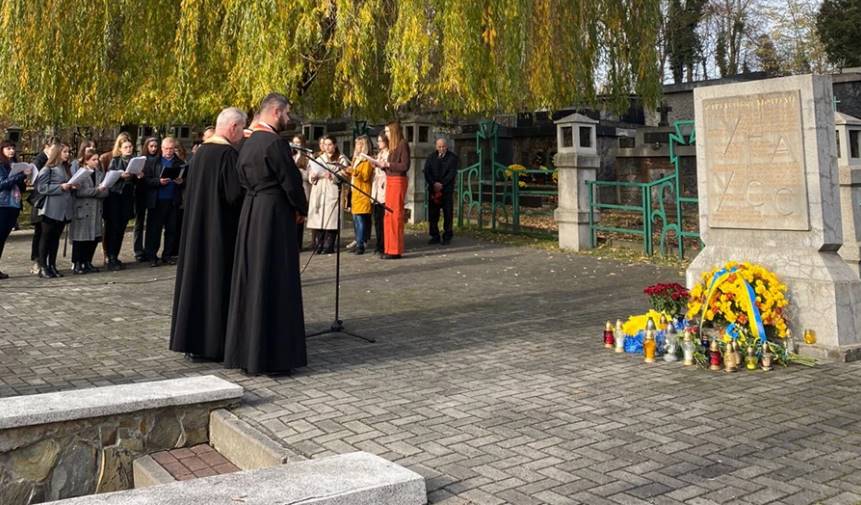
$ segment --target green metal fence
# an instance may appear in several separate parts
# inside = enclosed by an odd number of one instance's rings
[[[659,229],[659,247],[662,254],[667,254],[667,240],[670,234],[676,237],[679,258],[684,258],[685,238],[700,238],[699,231],[686,231],[684,227],[684,214],[685,206],[698,204],[698,198],[682,195],[680,167],[680,159],[677,153],[677,146],[694,144],[696,139],[692,121],[676,121],[674,125],[674,130],[669,136],[669,145],[670,159],[674,167],[674,173],[654,181],[647,182],[587,181],[587,187],[589,199],[589,221],[591,242],[594,248],[597,244],[597,233],[602,231],[642,237],[644,254],[650,255],[654,254],[653,233]],[[602,210],[614,210],[628,212],[640,218],[641,226],[634,228],[600,224],[597,215]],[[602,188],[629,189],[639,194],[639,204],[605,203],[598,200]],[[668,213],[667,200],[672,202],[673,214]]]
[[[554,184],[547,184],[543,182],[529,181],[522,181],[523,178],[536,179],[545,179],[552,176],[553,172],[549,170],[535,169],[528,169],[524,170],[508,170],[505,175],[511,174],[511,183],[504,186],[506,193],[502,200],[512,206],[512,232],[521,233],[521,217],[523,209],[522,198],[547,198],[552,201],[558,198],[558,187]],[[552,215],[554,210],[533,212],[532,215],[540,214]],[[505,197],[510,189],[510,200]],[[522,182],[524,186],[520,187]]]
[[[552,171],[536,169],[512,170],[498,160],[499,146],[499,126],[494,120],[480,122],[476,137],[477,162],[460,170],[457,177],[456,198],[457,226],[461,228],[467,223],[475,222],[479,228],[483,228],[487,220],[486,214],[489,214],[489,223],[492,230],[500,229],[500,214],[510,226],[513,233],[522,233],[521,218],[524,209],[523,198],[554,198],[559,194],[555,185],[544,184],[540,181],[521,181],[522,178],[544,179],[552,175]],[[525,182],[525,187],[519,186],[521,182]]]
[[[667,187],[672,187],[676,175],[672,175],[647,183],[608,181],[586,181],[589,198],[589,220],[590,234],[592,247],[597,246],[597,232],[602,231],[636,235],[643,239],[644,254],[653,255],[653,245],[652,241],[653,223],[656,219],[661,219],[664,226],[667,220],[665,211],[663,207],[662,198],[657,198],[661,202],[660,209],[653,209],[653,193],[657,192],[660,197]],[[643,222],[639,228],[626,228],[599,224],[597,219],[596,212],[602,210],[618,210],[640,214]],[[639,192],[639,205],[602,203],[596,200],[596,194],[601,188],[626,188],[633,189]]]
[[[471,165],[459,171],[457,181],[457,225],[462,228],[465,220],[476,219],[479,227],[483,227],[485,210],[490,212],[491,229],[496,229],[497,219],[497,214],[504,206],[504,188],[501,192],[498,186],[498,182],[505,183],[505,170],[508,168],[497,160],[497,156],[499,148],[498,131],[499,126],[494,120],[480,122],[476,137],[478,161]],[[485,194],[489,184],[490,192],[490,209],[485,209]],[[484,142],[488,143],[488,153],[484,147]]]

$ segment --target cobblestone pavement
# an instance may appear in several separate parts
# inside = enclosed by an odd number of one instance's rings
[[[861,502],[861,364],[840,364],[728,375],[663,363],[645,365],[637,357],[606,352],[599,341],[603,322],[646,308],[641,290],[647,283],[680,279],[680,271],[457,238],[449,248],[424,246],[423,236],[408,238],[409,255],[397,262],[345,255],[342,314],[349,329],[379,339],[374,345],[343,336],[326,336],[309,340],[309,367],[288,378],[249,377],[208,364],[189,364],[167,347],[174,268],[136,266],[124,272],[42,281],[27,274],[28,237],[18,236],[8,246],[2,267],[14,277],[0,284],[0,396],[214,373],[247,388],[239,414],[306,456],[317,457],[357,450],[370,451],[425,475],[432,504],[714,504],[855,504]],[[333,316],[333,256],[314,258],[303,278],[308,331],[327,328]]]

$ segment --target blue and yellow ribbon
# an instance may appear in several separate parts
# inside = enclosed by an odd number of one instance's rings
[[[756,295],[754,289],[746,280],[742,279],[749,303],[747,312],[748,318],[748,324],[754,337],[764,343],[766,339],[766,335],[760,312],[756,304]],[[727,280],[732,275],[738,271],[738,267],[733,267],[729,269],[725,268],[716,272],[709,283],[701,317],[701,321],[705,321],[705,314],[709,307],[712,300],[721,284]],[[738,338],[738,332],[737,325],[732,324],[727,329],[733,339]]]

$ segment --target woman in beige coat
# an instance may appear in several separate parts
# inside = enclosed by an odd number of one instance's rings
[[[349,160],[339,152],[335,138],[326,135],[322,144],[324,152],[316,159],[320,163],[326,165],[332,172],[328,171],[315,164],[311,164],[309,172],[309,180],[311,187],[309,202],[309,209],[306,225],[312,232],[312,246],[318,254],[333,254],[337,234],[338,212],[340,212],[338,186],[335,181],[336,177],[333,173],[342,174],[344,167],[349,167]]]

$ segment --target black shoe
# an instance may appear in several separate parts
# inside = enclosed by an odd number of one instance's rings
[[[158,267],[160,264],[159,258],[158,260],[157,258],[150,261],[150,267]]]
[[[170,265],[176,265],[177,263],[177,261],[175,257],[166,257],[168,258],[163,258],[163,263]]]
[[[96,267],[91,263],[93,262],[88,262],[84,263],[84,269],[86,273],[96,273],[100,272],[100,269]]]
[[[0,280],[4,280],[9,278],[9,275],[2,272],[0,272]]]
[[[64,275],[57,269],[56,265],[51,265],[49,268],[55,276],[56,277],[63,277]]]
[[[387,260],[400,259],[401,257],[401,255],[397,255],[383,254],[382,256],[381,254],[381,259]]]
[[[428,241],[428,245],[440,244],[440,238],[438,237],[433,237]]]
[[[78,262],[74,263],[74,264],[72,272],[76,275],[81,275],[87,273],[83,263],[76,263]]]
[[[209,361],[211,361],[201,355],[196,354],[192,353],[185,353],[184,357],[186,361],[193,363],[201,363]]]
[[[119,262],[115,257],[110,257],[108,260],[107,266],[107,270],[110,271],[118,271],[122,269],[122,265]]]
[[[40,269],[38,275],[41,278],[55,278],[57,277],[50,268],[44,267],[40,267]]]
[[[451,238],[444,238],[441,243],[443,245],[449,245],[451,242]]]
[[[135,260],[139,263],[143,263],[147,261],[147,259],[146,255],[140,254],[142,255],[137,255],[135,256]]]
[[[356,248],[355,252],[354,254],[358,255],[362,255],[365,253],[365,249],[363,247],[361,248]]]

